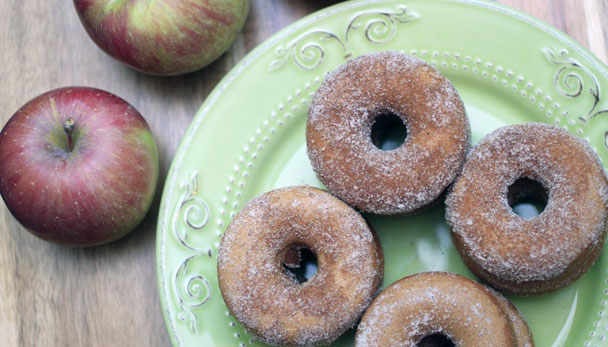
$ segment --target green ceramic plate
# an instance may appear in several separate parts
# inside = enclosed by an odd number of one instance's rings
[[[403,1],[348,1],[306,17],[275,35],[252,52],[227,75],[203,105],[191,124],[175,157],[164,189],[158,226],[157,247],[157,272],[163,313],[173,345],[189,346],[240,346],[259,345],[227,311],[218,288],[216,273],[216,256],[221,236],[233,216],[253,197],[277,187],[306,184],[321,186],[310,166],[305,149],[305,119],[310,98],[323,79],[324,74],[351,58],[370,51],[397,50],[419,57],[438,69],[454,83],[466,104],[475,142],[490,131],[505,124],[538,121],[556,124],[587,140],[599,154],[604,164],[608,164],[608,97],[602,94],[608,87],[608,69],[595,57],[561,32],[528,16],[494,3],[473,0]],[[591,346],[608,344],[608,255],[606,250],[585,276],[565,289],[553,294],[534,298],[510,297],[528,321],[538,346]],[[367,216],[378,232],[385,252],[385,286],[407,275],[426,270],[445,270],[471,276],[452,245],[442,205],[413,217],[387,217]],[[337,345],[352,345],[353,331],[338,340]]]

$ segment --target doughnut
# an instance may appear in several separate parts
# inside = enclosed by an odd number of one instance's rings
[[[357,209],[377,214],[390,215],[411,213],[435,200],[453,180],[459,172],[470,144],[470,128],[463,104],[456,90],[449,81],[437,71],[423,61],[398,52],[378,52],[364,55],[349,61],[328,75],[313,96],[309,109],[306,128],[307,153],[313,168],[319,179],[331,193]],[[407,134],[404,142],[397,148],[390,150],[379,149],[374,143],[372,129],[377,120],[388,115],[406,127]]]
[[[463,276],[445,272],[423,272],[406,277],[392,284],[385,289],[374,299],[365,313],[358,327],[355,339],[355,346],[409,346],[414,347],[437,344],[429,343],[429,339],[440,337],[451,342],[456,346],[499,346],[503,347],[518,346],[514,328],[509,317],[493,294],[482,285]]]
[[[309,187],[289,187],[271,191],[252,200],[237,214],[227,228],[219,248],[217,265],[219,286],[224,301],[230,312],[246,329],[263,342],[275,345],[306,345],[330,343],[345,331],[354,326],[377,292],[382,282],[383,270],[383,259],[382,250],[367,224],[360,214],[343,202],[323,190]],[[303,247],[316,255],[318,270],[310,279],[301,283],[284,268],[294,266]]]
[[[608,182],[602,165],[598,157],[584,141],[562,129],[541,123],[529,123],[500,128],[482,139],[470,152],[460,175],[446,198],[446,218],[451,227],[454,244],[464,262],[477,277],[502,292],[518,295],[539,295],[563,288],[580,277],[597,259],[605,242],[608,201]],[[522,218],[511,209],[510,204],[521,196],[531,196],[546,201],[546,206],[539,215],[529,219]]]

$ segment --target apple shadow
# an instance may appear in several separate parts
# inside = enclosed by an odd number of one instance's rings
[[[340,2],[335,0],[311,0],[309,1],[252,1],[248,18],[244,26],[242,34],[247,42],[246,49],[250,51],[264,41],[280,30],[292,23],[304,17],[317,11]],[[272,17],[272,21],[267,19]]]

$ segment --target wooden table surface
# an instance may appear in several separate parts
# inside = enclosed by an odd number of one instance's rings
[[[155,270],[155,236],[160,194],[159,190],[150,213],[136,230],[123,239],[108,245],[85,249],[69,249],[44,242],[27,233],[8,212],[4,203],[0,201],[0,342],[4,346],[158,346],[170,344],[160,309]],[[0,78],[2,90],[0,94],[0,127],[23,104],[40,93],[62,86],[81,85],[97,87],[119,95],[131,103],[147,118],[159,148],[162,182],[182,137],[198,108],[223,76],[245,55],[272,34],[305,15],[337,1],[252,0],[250,13],[242,32],[228,52],[207,68],[184,76],[164,78],[148,76],[125,67],[102,53],[89,39],[78,20],[70,0],[6,0],[0,2],[0,13],[4,13],[0,26]],[[567,33],[598,56],[604,63],[608,63],[608,0],[499,0],[504,3],[540,18]]]

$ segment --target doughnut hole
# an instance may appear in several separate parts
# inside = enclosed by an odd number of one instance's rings
[[[379,149],[387,151],[399,148],[406,140],[408,133],[407,127],[402,118],[393,112],[388,110],[384,110],[377,113],[373,121],[371,129],[371,141]]]
[[[424,337],[417,343],[416,347],[454,347],[455,345],[450,337],[442,333],[434,333]]]
[[[544,210],[548,202],[548,193],[544,186],[539,182],[533,179],[527,177],[523,177],[514,181],[508,188],[507,199],[509,205],[515,214],[526,220],[539,216]]]
[[[317,257],[313,251],[304,245],[299,244],[297,245],[292,245],[287,248],[282,258],[281,264],[285,274],[289,279],[299,284],[302,284],[312,279],[317,272],[318,268]]]

